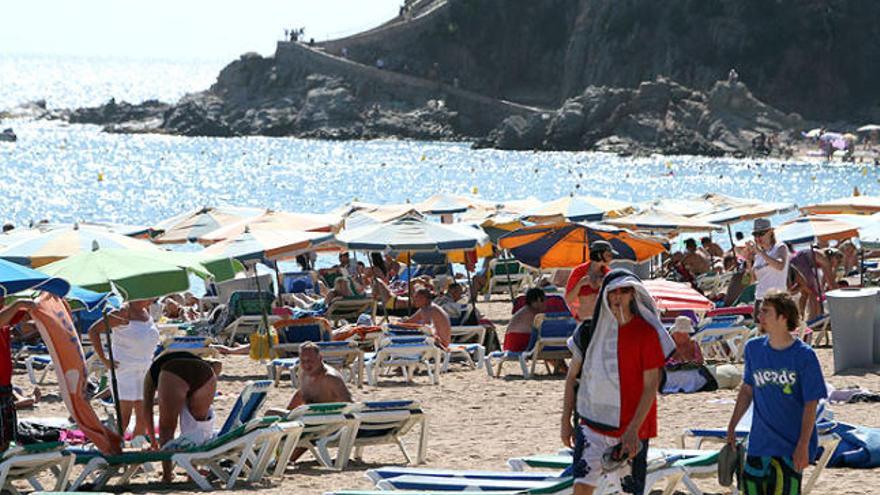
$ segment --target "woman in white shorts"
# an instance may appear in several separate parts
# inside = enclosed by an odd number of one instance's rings
[[[144,377],[149,369],[160,337],[159,332],[150,314],[149,309],[154,300],[146,300],[130,301],[121,308],[108,314],[109,323],[112,330],[112,346],[121,412],[121,424],[124,432],[127,429],[132,412],[135,416],[134,436],[146,435],[147,431],[143,406],[143,389]],[[101,333],[105,331],[104,320],[99,320],[88,331],[95,353],[109,371],[111,364],[105,353],[102,345],[98,345]]]

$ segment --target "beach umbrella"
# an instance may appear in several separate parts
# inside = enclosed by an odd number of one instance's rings
[[[635,214],[603,221],[607,224],[634,230],[653,232],[705,232],[722,230],[722,226],[690,217],[683,216],[655,209],[648,209]]]
[[[0,250],[4,249],[9,246],[17,243],[40,235],[42,231],[38,229],[24,228],[17,228],[5,233],[0,233]]]
[[[374,225],[389,222],[404,217],[424,218],[424,216],[409,205],[404,205],[400,207],[375,210],[368,212],[364,210],[354,212],[347,217],[344,221],[345,229],[352,229],[369,225]]]
[[[851,197],[846,197],[806,206],[800,208],[801,212],[812,214],[854,214],[869,215],[875,213],[880,212],[880,196],[853,196]]]
[[[717,206],[701,198],[694,199],[658,199],[638,204],[639,209],[653,209],[668,212],[676,215],[688,217],[707,213],[713,211]]]
[[[794,244],[801,244],[834,241],[843,241],[859,235],[859,225],[837,219],[814,215],[805,217],[796,218],[776,227],[776,237],[778,241]]]
[[[42,272],[12,262],[0,259],[0,296],[5,296],[28,290],[43,290],[54,294],[63,297],[69,292],[71,287],[69,283],[61,278],[52,276]]]
[[[291,231],[313,231],[331,233],[338,231],[343,221],[342,216],[330,214],[304,213],[294,213],[279,211],[268,211],[256,217],[244,219],[197,237],[197,241],[202,244],[210,244],[235,237],[247,230],[252,232],[284,230]]]
[[[156,253],[142,253],[133,250],[100,248],[61,260],[42,267],[41,271],[52,276],[63,278],[69,282],[93,291],[118,293],[126,300],[150,299],[185,291],[189,288],[188,269],[182,268],[176,264],[157,259]],[[208,273],[199,273],[204,277]]]
[[[275,260],[291,258],[334,240],[333,234],[325,232],[309,232],[278,229],[280,230],[247,230],[234,237],[209,246],[199,253],[203,257],[211,257],[234,258],[241,261]]]
[[[244,219],[256,217],[266,213],[266,209],[262,208],[221,206],[223,207],[204,207],[188,211],[167,219],[151,227],[154,233],[153,242],[158,243],[181,243],[194,242],[201,236],[207,234],[220,228],[240,221]]]
[[[813,139],[819,138],[822,134],[824,129],[820,128],[815,128],[805,132],[802,132],[802,136],[806,138]]]
[[[443,215],[459,213],[463,213],[472,209],[485,208],[494,208],[494,204],[471,196],[459,195],[441,193],[433,195],[426,199],[413,205],[416,210],[424,214],[439,215]]]
[[[405,217],[384,224],[370,225],[353,229],[347,229],[337,236],[338,242],[349,249],[377,252],[388,251],[423,252],[446,252],[456,250],[470,250],[488,242],[488,236],[481,230],[463,224],[441,224],[429,222],[421,218]]]
[[[653,279],[642,281],[645,287],[654,300],[659,310],[664,311],[677,311],[690,310],[700,312],[708,311],[714,309],[715,305],[713,302],[698,292],[689,284],[669,281],[662,279]]]
[[[606,217],[616,217],[631,213],[633,209],[631,204],[613,199],[582,196],[567,196],[547,202],[523,214],[523,218],[535,222],[549,222],[564,219],[571,221],[599,221]]]
[[[875,132],[880,131],[880,125],[873,124],[870,124],[859,127],[856,132]]]
[[[91,251],[96,242],[102,248],[108,248],[158,252],[162,250],[150,242],[111,232],[103,228],[89,227],[75,224],[64,228],[53,228],[33,237],[29,237],[11,245],[0,251],[0,257],[21,264],[30,266],[35,268],[82,253]]]
[[[412,258],[412,253],[425,252],[447,252],[459,250],[472,250],[488,242],[488,237],[483,230],[466,224],[443,224],[431,223],[421,218],[405,217],[383,224],[366,226],[344,231],[337,236],[337,242],[349,249],[376,252],[392,251],[407,252],[408,269]],[[410,308],[411,313],[412,291],[412,284],[407,284]]]
[[[527,265],[538,268],[553,268],[572,267],[588,261],[589,244],[597,240],[607,240],[619,254],[618,258],[641,262],[666,251],[667,247],[661,242],[635,234],[627,230],[594,225],[567,223],[528,226],[506,234],[499,239],[499,247],[509,250],[515,258]]]

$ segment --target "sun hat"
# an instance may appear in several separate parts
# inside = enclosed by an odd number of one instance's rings
[[[609,251],[615,256],[619,256],[619,253],[613,249],[612,245],[608,242],[603,240],[597,240],[590,243],[589,250],[591,254],[596,253],[600,253],[605,251]]]
[[[771,229],[772,227],[770,220],[766,218],[758,218],[754,220],[753,227],[753,235],[757,233],[761,233]]]
[[[692,320],[686,316],[677,316],[673,325],[670,329],[670,333],[674,333],[681,332],[689,334],[693,333],[694,329],[693,328]]]

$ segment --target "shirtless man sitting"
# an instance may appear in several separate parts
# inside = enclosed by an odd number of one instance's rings
[[[695,277],[708,272],[711,270],[711,263],[709,257],[701,251],[697,249],[697,244],[695,239],[691,238],[686,240],[685,241],[685,245],[686,251],[681,262],[685,268],[689,271],[691,275]]]
[[[304,404],[314,404],[340,402],[352,402],[352,397],[348,389],[344,378],[339,371],[324,363],[319,347],[311,342],[306,342],[300,345],[299,356],[300,363],[299,374],[299,387],[288,404],[286,410],[274,409],[267,410],[268,415],[286,416],[288,412]],[[305,448],[296,448],[289,461],[294,462],[308,449]]]
[[[451,325],[450,318],[442,308],[433,302],[433,295],[429,289],[420,289],[413,295],[413,302],[418,309],[416,313],[409,318],[405,319],[403,323],[409,323],[430,324],[433,328],[433,336],[437,345],[445,350],[451,342]]]

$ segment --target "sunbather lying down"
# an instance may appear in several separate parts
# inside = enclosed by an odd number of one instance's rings
[[[187,444],[199,445],[210,439],[213,433],[214,412],[212,406],[217,386],[217,376],[220,370],[220,362],[209,362],[187,352],[175,352],[163,355],[154,361],[144,380],[144,405],[146,414],[148,435],[154,449],[165,448],[173,448]],[[159,437],[157,442],[154,429],[153,414],[153,401],[158,392],[159,400]],[[171,462],[163,462],[163,481],[170,482],[174,479]],[[180,437],[173,439],[174,434],[180,418]]]

